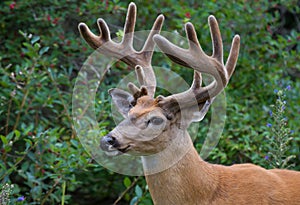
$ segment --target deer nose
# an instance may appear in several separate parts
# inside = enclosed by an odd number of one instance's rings
[[[103,150],[108,151],[109,147],[112,146],[115,148],[116,148],[120,145],[119,144],[116,138],[112,136],[113,135],[109,133],[100,140],[100,146]]]

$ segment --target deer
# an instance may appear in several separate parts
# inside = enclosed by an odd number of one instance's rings
[[[100,148],[110,156],[117,156],[123,154],[130,154],[142,157],[144,173],[154,204],[159,205],[244,205],[293,205],[300,204],[300,172],[281,169],[272,169],[268,170],[253,164],[237,164],[226,166],[208,163],[201,158],[194,146],[187,129],[192,122],[197,122],[202,120],[216,96],[226,87],[235,69],[239,53],[240,39],[239,35],[234,36],[228,58],[224,65],[223,58],[223,44],[217,20],[212,14],[208,19],[212,41],[213,51],[211,57],[202,50],[193,24],[189,22],[185,24],[185,29],[189,48],[182,48],[172,43],[160,34],[164,18],[162,14],[157,17],[141,51],[136,51],[133,47],[134,30],[137,10],[135,3],[129,3],[124,29],[124,36],[121,42],[117,43],[111,40],[109,28],[103,19],[98,19],[97,23],[100,31],[100,35],[93,34],[85,23],[80,23],[78,27],[81,35],[92,48],[103,54],[117,58],[135,69],[137,79],[140,84],[139,87],[132,83],[128,84],[128,91],[116,88],[110,89],[109,93],[118,110],[124,118],[114,129],[100,139]],[[165,97],[160,95],[155,98],[156,80],[151,62],[155,45],[169,58],[175,63],[194,71],[193,81],[189,89],[184,92],[170,95]],[[213,81],[206,86],[202,86],[202,74],[207,74],[213,77]],[[197,107],[197,112],[191,114],[190,109]],[[123,57],[124,53],[128,54]]]

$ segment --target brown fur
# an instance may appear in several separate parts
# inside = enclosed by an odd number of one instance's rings
[[[141,117],[143,115],[150,112],[155,109],[156,109],[157,101],[154,99],[146,95],[141,97],[137,100],[137,104],[130,110],[129,115],[130,115],[132,119]]]
[[[273,169],[275,170],[268,170],[252,164],[245,164],[229,166],[213,165],[203,161],[199,156],[195,149],[191,148],[185,156],[172,167],[159,173],[149,175],[145,175],[154,203],[158,205],[172,204],[177,205],[238,205],[300,205],[300,173],[295,171],[283,170]]]

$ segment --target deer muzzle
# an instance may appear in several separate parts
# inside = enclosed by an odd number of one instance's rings
[[[120,155],[124,153],[128,150],[130,146],[129,145],[124,148],[121,147],[120,144],[116,138],[110,133],[105,136],[101,138],[100,143],[100,148],[104,151],[106,155],[111,156],[115,156]]]

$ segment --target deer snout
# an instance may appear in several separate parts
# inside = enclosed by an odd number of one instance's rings
[[[110,133],[100,139],[100,146],[102,150],[107,151],[111,151],[113,149],[117,149],[120,145],[115,137]]]
[[[120,155],[126,152],[127,152],[130,147],[128,144],[126,147],[122,148],[118,140],[110,133],[109,134],[103,137],[102,138],[100,141],[100,148],[104,151],[106,155],[111,156],[115,156]]]

